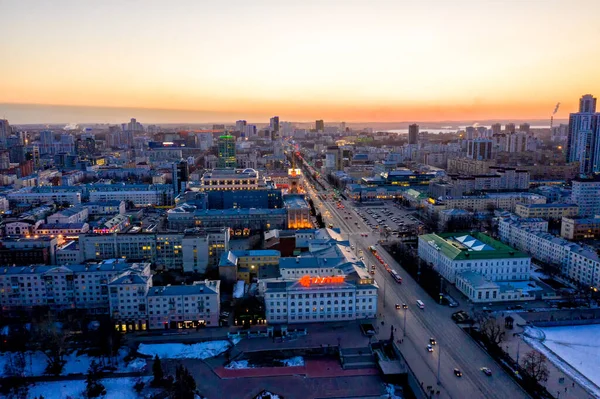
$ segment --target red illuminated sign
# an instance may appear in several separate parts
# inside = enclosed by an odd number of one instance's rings
[[[322,277],[312,277],[307,275],[301,278],[300,278],[299,282],[302,286],[306,287],[310,287],[312,285],[335,284],[344,283],[344,276]]]

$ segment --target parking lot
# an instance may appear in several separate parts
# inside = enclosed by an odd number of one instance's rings
[[[370,229],[375,230],[384,230],[391,234],[400,234],[415,230],[422,223],[412,214],[416,213],[412,210],[408,210],[396,204],[388,203],[390,204],[375,206],[362,206],[353,209],[357,217],[361,218]]]

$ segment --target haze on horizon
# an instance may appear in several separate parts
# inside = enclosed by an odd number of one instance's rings
[[[67,122],[118,122],[115,110],[130,108],[152,112],[154,123],[201,122],[242,119],[259,120],[277,114],[281,119],[299,121],[319,119],[351,122],[440,121],[549,118],[557,102],[563,103],[556,117],[561,119],[577,109],[578,98],[584,93],[600,94],[600,53],[598,49],[600,2],[593,0],[499,1],[471,0],[415,2],[395,0],[296,1],[234,0],[217,2],[184,0],[174,2],[129,0],[94,2],[59,0],[53,2],[0,0],[3,22],[0,27],[0,48],[4,57],[0,67],[0,115],[14,123]],[[61,105],[70,107],[42,107],[29,104]]]

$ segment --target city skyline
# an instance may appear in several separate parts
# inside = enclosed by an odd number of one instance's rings
[[[0,35],[12,39],[1,45],[7,58],[0,66],[0,116],[19,123],[68,122],[72,121],[103,122],[108,110],[124,108],[145,109],[157,116],[150,121],[158,123],[199,123],[241,119],[262,120],[276,114],[283,120],[305,121],[318,119],[352,122],[453,121],[513,119],[549,119],[557,102],[562,102],[555,119],[566,119],[582,94],[600,92],[600,80],[594,72],[600,56],[592,51],[599,31],[593,19],[600,7],[595,1],[522,3],[460,1],[450,4],[441,1],[426,5],[387,1],[346,1],[342,9],[334,2],[281,3],[264,0],[248,3],[233,1],[223,4],[184,1],[167,6],[159,2],[107,2],[93,5],[71,1],[30,4],[0,1],[6,21],[0,28]],[[39,106],[59,105],[62,120],[45,120]],[[84,121],[76,117],[86,110]]]

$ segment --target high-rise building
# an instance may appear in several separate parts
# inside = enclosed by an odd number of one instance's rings
[[[408,135],[408,144],[418,144],[419,125],[417,124],[411,124],[410,126],[409,124]]]
[[[123,129],[124,131],[141,132],[144,130],[142,124],[139,123],[135,118],[131,118],[130,122],[125,126],[127,127]]]
[[[519,131],[525,132],[528,133],[530,132],[530,124],[528,123],[521,123],[519,127]]]
[[[496,124],[492,124],[491,128],[492,132],[492,135],[499,134],[501,134],[501,124],[499,123],[494,123]]]
[[[469,140],[467,144],[467,157],[471,159],[480,160],[486,160],[491,159],[492,155],[492,151],[493,141],[488,139],[480,139]]]
[[[509,133],[514,133],[516,131],[516,127],[514,123],[507,123],[505,126],[505,132],[511,134]]]
[[[477,138],[484,138],[488,137],[488,129],[484,126],[478,126],[476,130],[477,130]]]
[[[39,147],[40,155],[51,154],[53,149],[54,138],[54,134],[53,132],[48,130],[45,130],[40,132],[40,145]]]
[[[279,138],[279,116],[275,116],[270,119],[270,125],[269,129],[271,134],[271,137],[273,140]]]
[[[12,131],[9,123],[8,120],[2,119],[0,119],[0,149],[6,149],[7,147],[7,138],[11,135]]]
[[[466,140],[472,140],[476,138],[476,128],[472,126],[468,126],[465,128],[466,136]]]
[[[250,124],[248,124],[244,126],[243,132],[245,137],[255,137],[257,134],[257,129],[256,125]]]
[[[245,126],[247,125],[247,121],[245,120],[237,120],[236,123],[235,131],[238,132],[244,132],[245,130]]]
[[[567,162],[579,162],[580,173],[584,175],[589,175],[595,172],[600,172],[600,113],[596,113],[596,98],[589,94],[585,94],[580,100],[579,112],[570,114],[569,123],[568,139],[566,155]]]
[[[230,135],[224,135],[219,137],[218,142],[218,161],[217,165],[221,168],[235,168],[236,166],[235,137]]]
[[[315,127],[316,131],[319,132],[324,132],[325,129],[324,120],[316,120]]]

